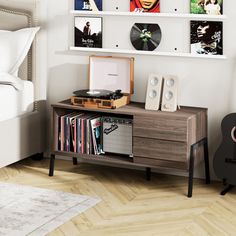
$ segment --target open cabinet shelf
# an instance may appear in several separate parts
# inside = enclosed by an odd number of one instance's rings
[[[172,169],[185,171],[189,171],[189,182],[188,197],[192,197],[192,175],[194,164],[194,158],[197,164],[200,160],[201,152],[193,152],[193,148],[197,148],[205,140],[205,150],[207,149],[207,109],[203,108],[189,107],[183,107],[175,112],[163,112],[149,111],[144,109],[144,104],[140,103],[132,103],[117,109],[88,108],[71,105],[70,99],[52,105],[52,125],[53,143],[51,151],[51,158],[49,175],[53,177],[54,171],[54,166],[55,156],[65,156],[71,158],[76,163],[78,159],[86,162],[99,162],[104,164],[112,164],[116,166],[123,165],[127,167],[144,167],[147,171],[151,171],[151,168]],[[124,118],[128,116],[133,120],[132,125],[132,136],[130,136],[132,148],[132,155],[112,154],[107,152],[102,155],[87,154],[70,151],[58,150],[61,148],[62,132],[60,132],[60,127],[66,127],[61,125],[61,116],[74,112],[83,112],[85,115],[85,111],[90,112],[95,112],[101,116],[107,116],[114,117],[118,116]],[[205,151],[205,161],[209,158]],[[207,173],[210,171],[207,168]]]

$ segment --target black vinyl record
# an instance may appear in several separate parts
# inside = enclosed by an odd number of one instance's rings
[[[156,49],[160,43],[161,41],[162,33],[161,35],[161,30],[158,24],[139,23],[135,23],[131,29],[130,36],[130,38],[131,42],[135,49],[139,50],[152,51]]]
[[[94,99],[92,98],[99,99],[107,99],[111,100],[111,99],[115,100],[119,99],[123,97],[123,93],[119,89],[113,92],[114,91],[106,90],[97,89],[95,90],[78,90],[73,92],[75,96],[80,97],[87,98],[89,98]]]
[[[93,98],[109,98],[113,93],[114,95],[114,92],[107,90],[101,90],[97,89],[99,90],[79,90],[72,93],[76,94],[74,95],[78,97]]]

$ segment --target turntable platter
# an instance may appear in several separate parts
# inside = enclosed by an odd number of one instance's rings
[[[74,95],[78,97],[92,98],[109,99],[114,93],[114,92],[107,90],[78,90],[72,93],[74,94]]]

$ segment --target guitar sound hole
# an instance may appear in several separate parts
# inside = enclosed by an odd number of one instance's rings
[[[234,129],[233,134],[234,139],[236,139],[236,129]]]
[[[231,131],[231,136],[232,140],[236,143],[236,126],[234,126]]]

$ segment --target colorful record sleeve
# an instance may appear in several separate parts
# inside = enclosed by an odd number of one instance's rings
[[[223,14],[223,0],[190,0],[190,12],[194,14],[202,14],[215,15],[219,15]]]
[[[130,0],[130,12],[147,12],[156,13],[160,12],[160,0]]]
[[[102,0],[75,0],[75,10],[79,10],[92,11],[102,11]]]

